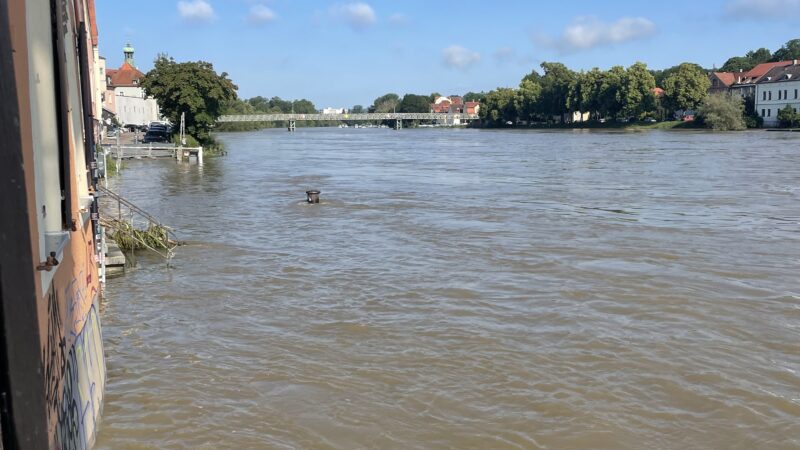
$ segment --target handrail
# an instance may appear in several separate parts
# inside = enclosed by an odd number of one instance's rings
[[[166,229],[169,234],[174,238],[177,238],[171,228],[164,225],[156,218],[131,202],[118,194],[100,185],[97,186],[98,191],[112,198],[118,202],[124,205],[132,211],[140,215],[146,219],[151,223]]]

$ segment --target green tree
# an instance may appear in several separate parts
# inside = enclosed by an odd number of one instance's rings
[[[430,108],[429,96],[410,94],[406,94],[402,99],[397,108],[397,112],[406,113],[426,113],[430,112],[431,106]]]
[[[355,105],[351,108],[350,112],[353,114],[360,114],[365,113],[365,110],[363,106],[359,104],[360,105]]]
[[[389,93],[377,98],[376,98],[373,104],[370,108],[370,112],[379,113],[385,113],[394,112],[399,104],[400,103],[400,99],[398,95],[394,93]]]
[[[771,59],[771,61],[788,61],[796,59],[800,59],[800,39],[793,39],[785,43],[780,49],[776,50]]]
[[[306,99],[302,99],[300,100],[295,100],[291,102],[292,106],[291,108],[295,113],[300,114],[314,114],[318,112],[314,104],[310,101]]]
[[[260,96],[256,96],[247,100],[247,103],[251,105],[256,111],[261,112],[268,112],[270,109],[269,100],[265,98]]]
[[[228,73],[216,74],[212,64],[204,61],[178,63],[173,59],[162,56],[155,60],[154,68],[146,74],[140,84],[147,94],[157,100],[162,114],[175,124],[180,123],[181,113],[186,113],[186,126],[187,132],[203,142],[209,139],[209,131],[230,101],[237,98],[236,92],[238,88],[228,77]]]
[[[482,120],[489,126],[497,127],[506,126],[508,122],[514,122],[516,119],[516,108],[515,104],[516,90],[508,88],[499,88],[489,92],[485,97],[479,113]]]
[[[736,94],[724,93],[719,93],[707,96],[698,111],[698,120],[706,126],[718,131],[725,131],[742,130],[746,128],[744,117],[744,106],[742,97]]]
[[[544,73],[540,80],[542,88],[540,99],[538,103],[542,114],[550,116],[559,116],[563,124],[564,116],[568,111],[567,100],[569,93],[570,87],[577,75],[561,63],[542,62],[541,66]],[[534,77],[533,73],[528,76]]]
[[[599,112],[602,117],[607,117],[616,118],[622,110],[621,95],[626,74],[625,69],[621,66],[613,66],[609,71],[601,73],[601,81],[598,93],[597,103]]]
[[[704,71],[696,65],[688,63],[684,63],[678,66],[677,70],[670,74],[664,81],[664,98],[668,107],[677,110],[692,110],[698,107],[706,98],[708,89],[710,86],[710,81]]]
[[[784,108],[782,108],[778,111],[777,118],[779,122],[782,127],[793,127],[800,122],[800,115],[792,106],[787,104]]]
[[[634,117],[638,119],[643,119],[645,115],[653,113],[655,109],[655,101],[653,90],[655,87],[655,79],[652,74],[648,71],[646,64],[638,62],[629,67],[626,71],[623,80],[622,87],[619,92],[619,99],[623,112],[626,117]]]
[[[292,113],[292,102],[284,100],[279,97],[275,96],[270,99],[268,103],[269,107],[269,112],[274,113]]]
[[[463,97],[464,102],[482,102],[484,97],[487,95],[485,92],[476,93],[474,92],[467,92]],[[430,102],[433,103],[433,101]]]
[[[767,62],[772,58],[772,54],[767,48],[758,48],[760,49],[748,51],[744,56],[736,56],[728,59],[719,71],[724,72],[731,72],[748,71],[759,64]]]
[[[530,122],[538,112],[538,101],[540,97],[542,88],[538,81],[526,78],[523,78],[517,91],[514,100],[514,106],[518,117]],[[486,106],[482,104],[482,109]]]

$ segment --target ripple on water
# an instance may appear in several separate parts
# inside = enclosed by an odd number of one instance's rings
[[[800,249],[797,192],[797,137],[763,133],[482,132],[473,130],[302,130],[292,134],[272,131],[220,135],[230,150],[228,157],[209,159],[203,168],[166,161],[132,161],[113,183],[130,199],[175,227],[187,245],[179,248],[171,269],[144,255],[126,277],[110,280],[102,309],[109,384],[97,448],[798,448],[800,412],[800,311],[797,280]],[[322,189],[322,204],[307,205],[304,190]]]

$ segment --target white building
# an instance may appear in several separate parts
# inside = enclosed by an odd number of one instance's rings
[[[105,97],[105,107],[116,115],[118,121],[123,125],[146,125],[154,121],[158,121],[160,117],[159,107],[155,99],[146,97],[143,89],[139,85],[144,76],[142,72],[136,69],[133,57],[134,49],[128,44],[124,49],[125,61],[119,69],[106,69],[106,80],[108,87]]]
[[[755,111],[764,119],[764,126],[769,127],[779,126],[778,111],[789,105],[796,113],[800,108],[800,66],[795,59],[791,65],[773,68],[768,72],[756,83],[755,96]]]
[[[345,108],[332,108],[328,107],[330,108],[325,108],[322,110],[322,114],[326,115],[333,114],[345,114],[349,111]]]

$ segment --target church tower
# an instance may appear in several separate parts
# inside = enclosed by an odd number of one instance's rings
[[[129,42],[123,49],[124,55],[124,62],[128,63],[129,64],[133,67],[135,68],[134,55],[134,49]]]

